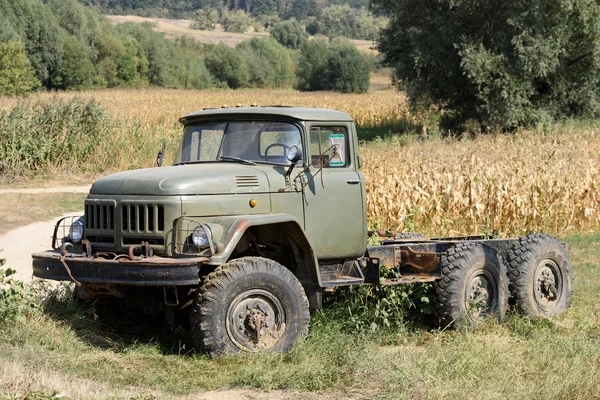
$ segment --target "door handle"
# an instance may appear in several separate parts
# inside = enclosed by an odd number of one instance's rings
[[[356,185],[356,184],[360,184],[360,180],[347,180],[348,185],[349,184]]]

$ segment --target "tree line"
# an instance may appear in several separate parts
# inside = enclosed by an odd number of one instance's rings
[[[295,40],[291,36],[299,32],[283,29],[273,37],[251,39],[231,48],[223,44],[204,45],[187,36],[168,41],[163,34],[153,31],[150,24],[125,23],[114,26],[104,16],[74,0],[49,0],[44,3],[40,0],[0,0],[0,95],[19,95],[39,89],[58,90],[73,90],[125,86],[156,86],[169,88],[204,89],[213,87],[234,89],[249,87],[266,88],[295,87],[301,90],[319,90],[323,88],[340,91],[365,92],[368,88],[370,61],[349,42],[341,40],[305,41],[305,34]],[[304,60],[312,56],[316,47],[328,49],[320,52],[320,65],[327,64],[342,69],[341,62],[360,66],[355,73],[336,76],[313,75],[313,65]],[[323,81],[316,86],[313,81],[318,78]]]
[[[82,4],[95,7],[108,14],[134,14],[147,17],[188,18],[196,11],[202,9],[206,10],[213,9],[242,10],[249,14],[255,16],[276,14],[280,19],[287,19],[294,18],[298,20],[304,20],[312,16],[318,16],[323,9],[333,5],[347,5],[355,9],[365,9],[369,7],[369,0],[79,0]]]
[[[342,5],[332,5],[320,10],[317,16],[309,16],[301,20],[306,28],[306,32],[312,35],[321,35],[329,37],[343,37],[355,39],[372,40],[376,39],[379,31],[387,24],[387,18],[379,17],[372,14],[364,8],[356,9],[351,7],[347,4]],[[256,32],[271,31],[273,27],[282,22],[298,21],[296,16],[283,20],[276,13],[253,15],[241,9],[231,10],[224,8],[207,8],[195,11],[192,16],[194,22],[189,26],[193,29],[213,30],[219,23],[224,31],[242,33],[246,32],[250,29]]]

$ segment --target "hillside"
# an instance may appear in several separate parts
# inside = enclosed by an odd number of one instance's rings
[[[134,15],[107,15],[107,18],[115,25],[128,22],[139,23],[147,22],[152,24],[155,31],[163,33],[169,38],[174,38],[184,35],[189,36],[204,44],[215,44],[222,42],[233,48],[243,41],[257,37],[262,38],[269,37],[269,32],[250,32],[243,33],[225,32],[219,24],[213,31],[205,30],[190,29],[190,24],[194,21],[186,19],[177,19],[146,17],[142,17]],[[350,40],[362,53],[376,53],[374,41],[365,40],[352,39]]]
[[[177,1],[157,0],[78,0],[84,5],[94,7],[108,14],[122,15],[133,14],[148,17],[160,17],[181,18],[188,17],[199,9],[240,9],[255,15],[263,15],[276,14],[282,19],[293,17],[299,20],[318,15],[324,8],[334,5],[347,5],[355,9],[365,9],[369,7],[370,0],[232,0],[181,0]]]

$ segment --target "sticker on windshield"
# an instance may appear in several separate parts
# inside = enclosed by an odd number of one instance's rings
[[[329,166],[345,166],[345,161],[344,157],[345,153],[345,134],[330,134],[328,138],[330,147],[329,154]]]

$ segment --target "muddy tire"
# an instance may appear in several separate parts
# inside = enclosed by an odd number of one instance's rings
[[[519,311],[526,316],[533,317],[551,317],[564,311],[570,306],[572,294],[572,267],[565,249],[559,241],[550,236],[538,234],[532,234],[519,238],[507,255],[511,295],[511,303],[515,304]]]
[[[197,347],[203,350],[213,357],[242,351],[251,352],[267,351],[284,352],[290,350],[300,339],[308,334],[308,325],[310,316],[308,300],[301,284],[291,271],[275,261],[258,257],[246,257],[233,260],[219,267],[207,277],[200,289],[194,302],[191,317],[192,337]]]
[[[394,240],[413,240],[411,239],[418,240],[426,240],[427,238],[423,235],[421,233],[415,232],[404,232],[399,234],[394,237]]]
[[[496,317],[500,322],[505,316],[508,306],[509,289],[506,268],[499,258],[495,250],[485,245],[473,243],[459,243],[449,249],[442,257],[441,262],[442,266],[441,277],[434,285],[433,303],[435,315],[441,327],[451,326],[459,327],[491,317]]]

